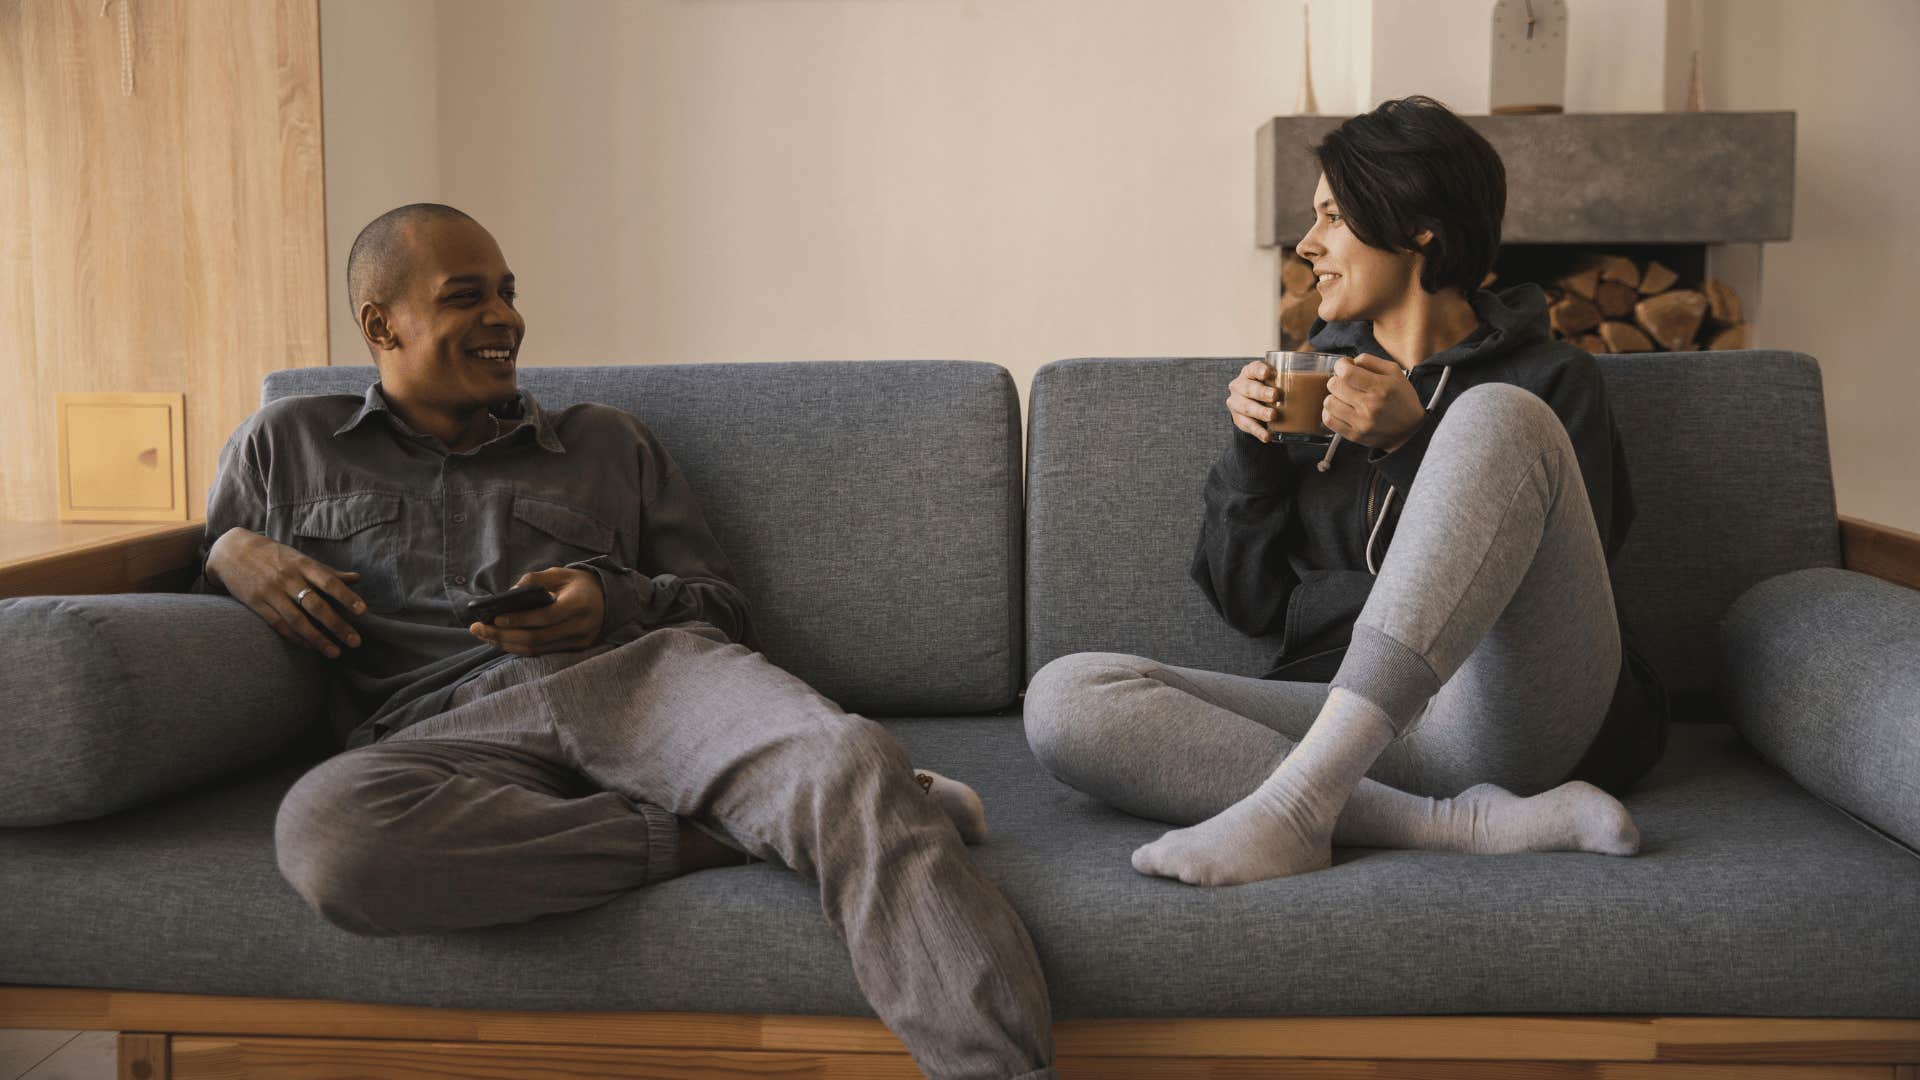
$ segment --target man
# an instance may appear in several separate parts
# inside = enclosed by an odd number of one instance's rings
[[[209,505],[205,580],[245,603],[285,637],[332,658],[353,721],[347,751],[315,767],[286,794],[275,829],[282,874],[325,919],[362,934],[425,932],[517,922],[601,904],[626,890],[742,857],[691,823],[697,822],[821,882],[824,914],[848,944],[859,985],[925,1071],[936,1076],[1052,1076],[1050,1022],[1044,981],[1029,938],[1005,900],[967,858],[961,836],[983,830],[978,801],[964,785],[912,769],[902,748],[875,723],[847,714],[751,649],[747,604],[680,471],[644,425],[619,410],[588,404],[549,414],[515,384],[525,322],[514,306],[514,277],[490,233],[454,208],[420,203],[383,214],[360,234],[349,257],[349,297],[381,378],[363,396],[290,397],[260,410],[229,440]],[[455,614],[466,600],[524,583],[549,591],[552,605],[468,625]]]

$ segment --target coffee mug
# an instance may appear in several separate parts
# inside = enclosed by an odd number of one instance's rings
[[[1274,372],[1274,385],[1278,392],[1274,418],[1266,425],[1276,441],[1284,443],[1327,443],[1334,434],[1323,424],[1322,414],[1335,364],[1344,357],[1337,354],[1303,351],[1268,351],[1265,361]]]

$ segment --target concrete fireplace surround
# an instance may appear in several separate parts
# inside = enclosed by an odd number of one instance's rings
[[[1609,243],[1734,243],[1780,241],[1790,239],[1794,188],[1795,113],[1700,113],[1474,116],[1464,118],[1491,141],[1507,165],[1509,192],[1503,238],[1506,243],[1604,244]],[[1278,117],[1259,129],[1257,233],[1261,247],[1292,247],[1311,222],[1311,197],[1319,171],[1309,149],[1344,119],[1337,117]]]

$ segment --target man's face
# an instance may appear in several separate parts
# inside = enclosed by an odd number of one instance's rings
[[[387,322],[398,348],[381,353],[381,379],[385,395],[404,404],[456,411],[499,404],[515,397],[517,353],[525,332],[525,321],[514,307],[515,281],[494,238],[475,222],[456,219],[430,219],[408,228],[409,274],[387,312]]]
[[[1397,305],[1417,283],[1422,257],[1416,253],[1391,251],[1366,245],[1351,232],[1332,194],[1325,175],[1320,176],[1314,195],[1315,224],[1296,246],[1296,252],[1311,263],[1319,279],[1318,289],[1321,299],[1316,314],[1328,322],[1347,320],[1374,320]]]

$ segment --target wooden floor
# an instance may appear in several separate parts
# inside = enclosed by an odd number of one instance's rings
[[[873,1019],[715,1014],[513,1012],[0,986],[0,1027],[121,1031],[119,1076],[151,1080],[251,1077],[372,1077],[413,1080],[431,1077],[842,1077],[877,1080],[919,1075],[895,1038]],[[1472,1080],[1920,1080],[1920,1020],[1829,1020],[1680,1017],[1386,1017],[1068,1021],[1055,1026],[1059,1073],[1070,1078],[1401,1078]]]

